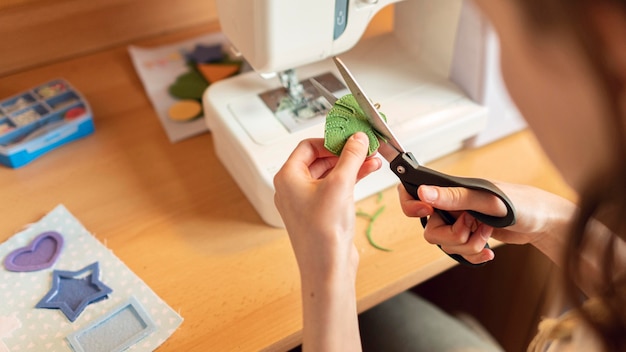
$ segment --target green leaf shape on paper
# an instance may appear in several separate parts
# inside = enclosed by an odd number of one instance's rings
[[[325,141],[324,146],[331,152],[336,155],[340,155],[349,137],[355,133],[361,131],[365,133],[369,139],[368,156],[372,155],[379,147],[379,143],[378,138],[381,137],[372,127],[368,121],[363,111],[352,94],[347,94],[337,100],[332,108],[328,112],[326,117],[325,132],[324,137]],[[386,121],[385,114],[381,114]]]
[[[192,68],[191,70],[178,76],[175,82],[169,86],[168,90],[171,95],[179,99],[190,99],[201,100],[205,90],[209,85],[202,75]]]

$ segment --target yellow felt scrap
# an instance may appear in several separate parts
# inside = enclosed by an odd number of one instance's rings
[[[197,67],[200,72],[209,83],[214,83],[220,80],[231,76],[237,73],[240,68],[240,64],[198,64]]]

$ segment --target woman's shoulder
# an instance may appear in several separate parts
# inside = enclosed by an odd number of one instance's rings
[[[578,324],[572,331],[571,337],[563,339],[556,340],[552,343],[547,351],[550,352],[578,352],[603,351],[603,348],[597,336],[590,331],[587,327],[582,324]]]
[[[590,331],[589,327],[584,324],[577,324],[568,335],[561,338],[555,339],[551,342],[547,352],[582,352],[597,351],[599,352],[603,350],[602,344],[597,335]]]
[[[580,311],[575,308],[566,312],[558,318],[547,318],[541,321],[539,325],[537,334],[529,346],[528,351],[537,352],[597,352],[603,351],[602,343],[598,336],[594,333],[581,316]],[[583,305],[585,310],[597,313],[602,310],[600,302],[596,299],[587,300]]]

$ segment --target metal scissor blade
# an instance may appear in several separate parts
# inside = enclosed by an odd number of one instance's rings
[[[319,94],[325,98],[331,105],[334,105],[338,99],[336,96],[314,78],[310,78],[310,81],[317,90]],[[400,153],[394,147],[386,143],[382,143],[379,148],[378,151],[387,161],[391,162]]]
[[[334,94],[316,80],[314,78],[310,78],[310,81],[320,94],[322,96],[332,105],[334,105],[338,99],[338,98],[334,96]]]
[[[365,94],[345,65],[338,57],[332,57],[335,63],[346,84],[359,105],[365,114],[372,127],[385,138],[387,143],[400,153],[404,153],[405,151],[395,136],[371,101]]]

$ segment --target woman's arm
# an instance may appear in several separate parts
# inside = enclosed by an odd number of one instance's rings
[[[343,263],[322,277],[301,276],[302,288],[303,320],[304,325],[303,334],[303,345],[305,351],[361,351],[357,313],[355,287],[356,269],[358,265],[358,256],[356,249],[351,263]]]
[[[340,157],[336,157],[324,148],[322,139],[306,140],[300,143],[274,178],[275,202],[287,229],[300,271],[303,309],[303,346],[305,350],[320,351],[357,351],[361,349],[356,306],[355,283],[359,257],[353,242],[355,217],[354,186],[358,180],[381,167],[379,158],[366,158],[369,142],[366,134],[358,133],[349,138]]]
[[[504,215],[504,206],[494,197],[463,188],[446,188],[431,186],[423,186],[417,191],[421,201],[414,200],[403,188],[399,188],[402,208],[407,216],[416,216],[431,215],[424,234],[425,238],[429,243],[440,244],[446,252],[463,255],[469,262],[478,263],[494,259],[493,251],[484,248],[485,243],[491,237],[508,244],[531,244],[558,265],[563,265],[564,252],[570,237],[570,227],[578,209],[573,202],[548,192],[529,186],[501,183],[496,183],[513,202],[516,208],[517,224],[503,229],[495,229],[478,222],[461,209],[470,209],[498,216]],[[623,241],[612,234],[608,229],[598,222],[593,222],[588,231],[589,244],[581,254],[581,266],[585,280],[578,285],[588,294],[592,293],[595,280],[600,278],[601,264],[605,256],[605,247],[612,238],[616,238],[616,266],[622,273],[626,267],[626,247]],[[447,225],[432,211],[433,207],[456,212],[458,218],[454,225]]]

